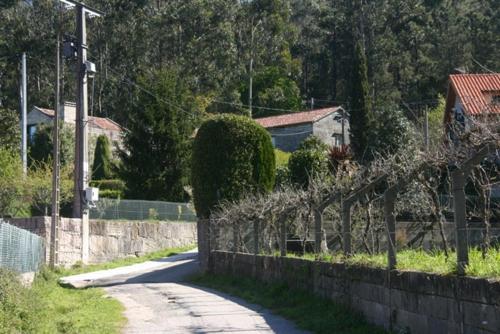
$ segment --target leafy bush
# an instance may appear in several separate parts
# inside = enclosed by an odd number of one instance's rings
[[[323,152],[325,152],[329,149],[328,145],[321,141],[321,139],[316,136],[312,135],[308,136],[304,141],[302,141],[298,148],[298,150],[315,150]]]
[[[297,151],[293,152],[289,160],[288,165],[290,181],[301,186],[307,186],[309,182],[310,177],[314,175],[323,175],[328,173],[329,167],[328,157],[326,153],[328,146],[322,142],[315,136],[311,136],[302,142]]]
[[[270,136],[265,129],[247,117],[232,115],[220,115],[205,121],[199,129],[193,145],[192,168],[192,180],[194,203],[199,217],[208,217],[212,209],[222,200],[236,201],[244,194],[256,191],[269,191],[273,188],[275,180],[275,156]]]
[[[29,206],[25,200],[24,201],[26,187],[24,187],[22,173],[22,166],[21,161],[17,152],[1,148],[0,149],[0,217],[5,216],[18,216],[21,212],[24,213],[29,212]]]
[[[280,166],[276,168],[276,179],[275,184],[276,188],[278,188],[286,185],[290,183],[290,173],[289,169],[287,165],[283,166]]]
[[[292,155],[289,161],[290,178],[291,182],[302,186],[307,186],[309,182],[310,177],[316,175],[322,175],[328,172],[328,160],[326,156],[323,152],[316,150],[296,150]]]
[[[50,215],[52,206],[52,173],[53,167],[49,157],[49,161],[45,162],[40,161],[33,163],[28,172],[28,177],[24,183],[26,196],[29,196],[29,202],[31,206],[31,213],[34,215]],[[72,166],[62,166],[60,172],[60,196],[61,210],[70,205],[73,199],[73,191]]]

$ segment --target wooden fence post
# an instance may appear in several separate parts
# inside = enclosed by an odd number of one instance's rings
[[[384,194],[384,212],[388,237],[388,266],[389,270],[395,270],[397,262],[396,253],[396,221],[394,211],[397,192],[393,188],[389,188]]]
[[[453,207],[455,227],[456,231],[456,240],[457,262],[457,270],[459,275],[464,275],[466,266],[468,265],[468,239],[466,221],[466,203],[464,187],[465,183],[465,175],[461,169],[457,169],[452,172]]]

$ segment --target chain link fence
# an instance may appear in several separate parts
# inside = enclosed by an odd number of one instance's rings
[[[97,202],[95,207],[90,210],[90,219],[119,220],[133,220],[176,221],[192,222],[196,221],[196,213],[190,204],[186,203],[180,203],[156,201],[132,200],[123,200],[102,198]]]
[[[0,267],[7,268],[14,271],[22,273],[37,271],[44,262],[45,264],[45,247],[44,240],[40,237],[34,234],[6,223],[0,220]]]

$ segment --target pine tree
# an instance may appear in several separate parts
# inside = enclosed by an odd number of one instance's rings
[[[110,144],[108,137],[104,135],[100,135],[97,139],[96,146],[94,153],[94,159],[92,169],[92,180],[104,180],[113,178],[112,165],[112,160]]]
[[[370,134],[373,124],[373,118],[369,93],[369,86],[368,82],[366,58],[361,43],[358,42],[355,48],[350,88],[350,103],[349,107],[350,119],[350,135],[352,149],[358,161],[364,161],[369,160],[371,154],[369,146],[370,138]]]
[[[188,199],[184,188],[189,174],[188,163],[190,154],[189,141],[194,129],[193,125],[197,114],[196,104],[191,94],[187,89],[182,79],[176,71],[161,70],[150,76],[140,78],[139,83],[140,87],[148,87],[148,91],[141,90],[137,94],[136,103],[127,110],[129,117],[127,125],[128,130],[124,139],[124,148],[121,152],[122,162],[119,172],[127,187],[126,198],[136,199],[172,201],[184,201]]]

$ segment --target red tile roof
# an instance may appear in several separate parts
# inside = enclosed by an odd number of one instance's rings
[[[450,86],[447,104],[447,111],[453,107],[455,96],[459,98],[463,106],[465,113],[473,115],[492,113],[500,113],[500,105],[491,101],[493,95],[500,95],[500,73],[492,73],[490,74],[458,74],[450,75]]]
[[[37,107],[35,105],[35,108],[44,114],[50,117],[54,117],[54,110],[50,109],[43,108]]]
[[[108,118],[104,118],[98,117],[89,116],[89,125],[95,128],[99,128],[104,130],[121,131],[122,131],[122,127],[117,123]]]
[[[93,116],[88,116],[88,122],[91,127],[97,128],[105,130],[118,131],[123,131],[123,128],[117,123],[108,118],[97,117]],[[49,117],[54,117],[54,113],[55,114],[53,109],[49,109],[37,107],[34,107],[38,110]]]
[[[326,108],[309,111],[293,113],[283,115],[260,118],[254,120],[265,128],[283,127],[300,124],[307,123],[312,123],[317,121],[339,110],[341,107],[329,107],[331,108]]]

